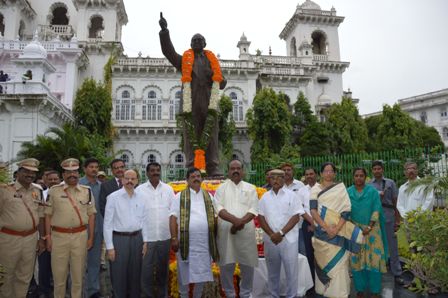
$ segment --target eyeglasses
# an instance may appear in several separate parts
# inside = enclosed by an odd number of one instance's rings
[[[111,167],[115,170],[119,169],[123,169],[126,167],[123,165],[121,166]]]

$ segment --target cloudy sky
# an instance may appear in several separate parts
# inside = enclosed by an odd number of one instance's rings
[[[344,16],[346,20],[339,26],[340,48],[342,60],[350,62],[350,66],[343,76],[344,89],[351,88],[353,96],[360,99],[359,107],[362,114],[379,111],[384,103],[393,104],[398,99],[438,90],[448,87],[448,0],[316,0],[323,10],[330,10],[333,5],[339,16]],[[225,1],[203,0],[152,0],[146,1],[124,0],[129,20],[128,24],[124,27],[122,40],[126,53],[129,57],[136,56],[141,51],[144,57],[162,57],[158,36],[160,28],[158,24],[160,10],[167,20],[174,46],[178,52],[183,52],[189,45],[192,34],[199,32],[206,37],[208,48],[221,55],[222,59],[238,59],[238,51],[236,45],[243,31],[251,43],[250,51],[253,55],[257,48],[267,55],[271,46],[273,55],[286,55],[286,43],[278,37],[286,23],[294,13],[297,5],[305,0],[229,0]]]

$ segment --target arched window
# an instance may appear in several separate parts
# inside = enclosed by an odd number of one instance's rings
[[[20,40],[24,40],[23,39],[25,32],[25,24],[23,20],[21,20],[19,26],[18,33]]]
[[[291,40],[290,47],[290,56],[296,57],[297,55],[297,51],[296,40],[294,36]]]
[[[184,157],[182,153],[179,153],[174,156],[174,158],[173,163],[175,168],[184,168],[185,166]]]
[[[100,16],[95,16],[90,19],[89,33],[89,38],[103,38],[104,32],[103,18]]]
[[[321,55],[325,55],[327,54],[326,43],[326,38],[323,32],[319,31],[314,31],[311,36],[312,40],[312,44],[311,42],[313,54]]]
[[[175,94],[175,95],[174,99],[170,99],[170,120],[175,120],[177,114],[179,114],[180,110],[180,103],[181,95],[181,91],[177,91]]]
[[[145,120],[149,120],[153,121],[157,120],[161,120],[162,108],[162,100],[158,97],[156,92],[152,90],[147,93],[148,94],[147,98],[143,100],[142,113],[142,119]]]
[[[4,18],[3,14],[0,13],[0,35],[3,36],[4,36],[5,26],[4,22]]]
[[[68,25],[69,21],[68,17],[67,16],[67,9],[64,4],[61,3],[60,5],[53,9],[52,13],[53,17],[51,21],[51,25]]]
[[[421,111],[420,118],[421,122],[426,124],[427,122],[427,115],[425,111],[423,111],[422,113]]]
[[[157,159],[155,155],[153,154],[149,154],[147,158],[147,163],[150,163],[157,162]]]
[[[130,158],[128,154],[125,153],[121,155],[121,158],[127,166],[128,165],[130,164]]]
[[[128,90],[124,90],[122,93],[122,98],[125,99],[126,98],[130,98],[130,92]]]
[[[446,127],[444,127],[443,130],[443,139],[448,139],[448,128]]]
[[[135,118],[135,100],[130,98],[130,92],[127,90],[123,90],[125,91],[122,91],[119,98],[117,98],[115,106],[115,116],[116,120],[134,120]]]
[[[231,98],[233,106],[233,111],[232,115],[235,122],[240,122],[244,121],[243,107],[243,103],[241,98],[238,98],[238,96],[235,92],[231,92],[229,96]]]

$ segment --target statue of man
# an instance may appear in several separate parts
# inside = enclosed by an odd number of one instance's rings
[[[221,90],[225,87],[226,81],[220,73],[219,62],[213,54],[209,51],[204,50],[206,43],[205,38],[200,34],[195,34],[191,40],[191,50],[187,50],[183,55],[179,55],[175,50],[172,44],[167,26],[167,21],[160,12],[160,18],[159,22],[161,29],[159,33],[162,51],[164,55],[176,69],[182,72],[182,82],[190,81],[191,86],[191,103],[186,97],[186,90],[183,84],[183,95],[181,103],[181,107],[183,112],[191,110],[193,123],[195,134],[199,137],[203,134],[208,113],[213,82],[218,82]],[[212,177],[221,175],[218,168],[219,159],[218,138],[219,129],[218,124],[218,119],[216,119],[214,127],[211,131],[210,140],[207,148],[203,148],[206,152],[205,156],[206,162],[206,169],[208,176]],[[184,151],[187,161],[186,167],[192,167],[194,163],[194,154],[191,141],[188,136],[186,128],[184,128],[183,140],[184,144]],[[194,52],[194,57],[190,54]],[[191,104],[191,108],[186,106]],[[190,63],[192,59],[192,66]]]

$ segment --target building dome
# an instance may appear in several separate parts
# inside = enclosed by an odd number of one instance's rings
[[[43,59],[47,58],[47,52],[38,40],[37,33],[37,31],[34,36],[34,39],[24,48],[22,53],[21,58],[34,58]]]
[[[300,8],[306,10],[321,10],[321,7],[317,4],[314,2],[310,0],[306,0],[301,6],[300,4]]]
[[[240,36],[240,41],[245,42],[247,42],[247,38],[244,33],[244,31],[241,37]]]

